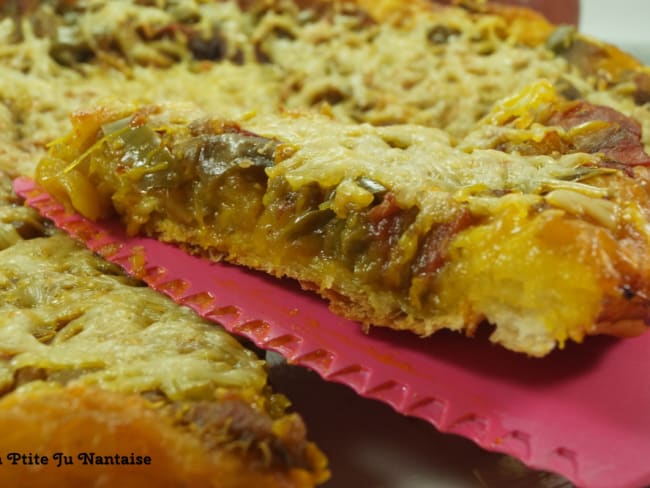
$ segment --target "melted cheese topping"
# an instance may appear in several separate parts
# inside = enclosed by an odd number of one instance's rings
[[[71,23],[54,16],[55,35],[37,35],[28,20],[19,25],[9,17],[0,22],[0,130],[0,166],[11,172],[31,173],[46,143],[68,130],[67,114],[81,107],[91,106],[108,96],[143,103],[165,101],[190,101],[222,117],[238,116],[248,111],[276,112],[280,107],[323,110],[340,120],[378,125],[411,123],[442,128],[454,137],[464,137],[497,100],[540,78],[569,80],[587,100],[612,106],[642,122],[646,144],[650,141],[650,116],[646,107],[635,106],[628,85],[602,91],[595,80],[584,80],[567,62],[542,46],[523,46],[513,34],[508,38],[508,21],[497,15],[474,15],[462,9],[413,5],[419,14],[402,18],[392,1],[366,7],[384,20],[376,24],[356,12],[345,13],[341,7],[333,14],[320,19],[311,11],[298,12],[290,2],[278,2],[278,7],[261,14],[241,11],[235,2],[202,3],[189,0],[159,8],[124,1],[114,2],[87,1],[80,4],[81,14],[70,14]],[[194,62],[182,42],[173,37],[142,38],[183,22],[207,39],[221,39],[224,62]],[[49,56],[58,49],[84,44],[97,51],[95,63],[63,67]],[[102,39],[112,39],[117,48],[102,48]],[[14,41],[20,30],[22,42]]]
[[[438,214],[445,220],[445,213],[439,213],[442,200],[448,197],[457,202],[493,196],[491,192],[513,191],[518,193],[538,195],[553,188],[564,188],[600,196],[607,195],[602,189],[568,181],[579,168],[597,161],[597,156],[581,153],[552,156],[524,156],[488,149],[461,149],[451,144],[449,136],[437,129],[406,125],[376,128],[368,124],[344,124],[319,116],[283,117],[261,115],[242,122],[243,128],[288,143],[297,148],[293,154],[266,171],[270,177],[284,176],[294,189],[316,182],[323,187],[334,187],[344,182],[348,185],[362,177],[371,178],[392,191],[403,208],[415,206],[427,213]]]
[[[262,362],[250,351],[246,350],[231,336],[216,324],[205,322],[188,309],[179,306],[161,295],[122,276],[120,272],[64,236],[57,236],[18,241],[0,252],[0,390],[36,388],[69,383],[92,385],[119,392],[161,392],[172,400],[213,399],[219,388],[262,390],[266,380]]]

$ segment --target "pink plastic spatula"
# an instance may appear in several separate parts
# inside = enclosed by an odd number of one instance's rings
[[[272,278],[235,266],[210,262],[190,255],[176,247],[149,238],[127,237],[118,221],[94,223],[69,212],[27,178],[14,181],[14,189],[31,206],[88,247],[183,305],[188,305],[204,317],[218,322],[231,332],[245,336],[262,348],[278,351],[291,362],[312,368],[326,379],[346,384],[362,395],[391,404],[398,412],[427,420],[442,431],[464,435],[486,449],[511,454],[532,467],[557,472],[578,485],[597,488],[635,488],[650,484],[650,334],[634,339],[589,338],[584,344],[569,346],[542,359],[529,358],[494,346],[484,339],[469,339],[453,333],[438,333],[424,340],[406,332],[375,328],[365,335],[358,324],[332,314],[323,300],[300,289],[295,283]]]

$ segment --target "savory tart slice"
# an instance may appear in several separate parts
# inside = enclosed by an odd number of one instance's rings
[[[325,457],[307,438],[300,416],[286,412],[287,399],[270,392],[263,363],[217,324],[206,322],[190,311],[122,274],[120,270],[41,222],[36,215],[11,197],[9,179],[0,174],[0,392],[0,464],[0,483],[4,486],[147,486],[308,488],[328,478]]]
[[[472,334],[482,321],[493,324],[492,340],[514,350],[541,357],[568,339],[581,341],[586,334],[635,335],[645,330],[650,282],[648,168],[637,122],[609,108],[562,98],[548,82],[540,81],[501,103],[458,144],[440,130],[408,125],[385,127],[341,123],[322,116],[287,113],[273,116],[252,114],[237,121],[209,117],[185,107],[152,105],[140,107],[104,106],[74,114],[72,133],[54,142],[37,169],[37,179],[53,195],[94,220],[118,212],[131,233],[143,233],[181,244],[193,251],[296,279],[330,300],[334,311],[364,323],[408,330],[426,336],[443,327]]]

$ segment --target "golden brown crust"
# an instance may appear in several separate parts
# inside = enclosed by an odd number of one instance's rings
[[[271,488],[304,488],[313,486],[327,477],[324,458],[312,444],[305,445],[306,457],[315,469],[311,472],[297,466],[287,470],[267,468],[251,463],[237,451],[208,450],[192,431],[177,426],[176,419],[158,406],[137,395],[118,394],[91,387],[69,387],[11,394],[0,400],[0,428],[4,432],[0,442],[0,450],[3,454],[0,480],[4,486],[24,487],[105,486],[139,487],[144,486],[168,487]],[[8,456],[12,453],[29,454],[48,457],[48,465],[28,465],[20,458],[14,466]],[[90,453],[100,456],[119,457],[122,463],[132,459],[141,464],[89,464]],[[72,465],[58,466],[57,452],[71,457]]]

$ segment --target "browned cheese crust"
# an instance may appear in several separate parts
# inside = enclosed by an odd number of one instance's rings
[[[313,445],[305,446],[301,423],[297,416],[274,422],[251,415],[249,405],[240,401],[209,403],[171,409],[162,403],[153,403],[138,395],[117,394],[93,387],[67,387],[5,396],[0,402],[0,427],[3,432],[0,447],[3,453],[2,484],[13,487],[110,486],[136,487],[147,486],[163,487],[268,488],[295,488],[311,487],[319,479],[297,464],[288,469],[273,464],[278,463],[292,463],[305,458],[302,451],[307,448],[311,462],[322,463],[323,459]],[[234,443],[228,448],[222,447],[229,428],[242,429],[239,444]],[[267,451],[255,453],[257,438],[266,444]]]

